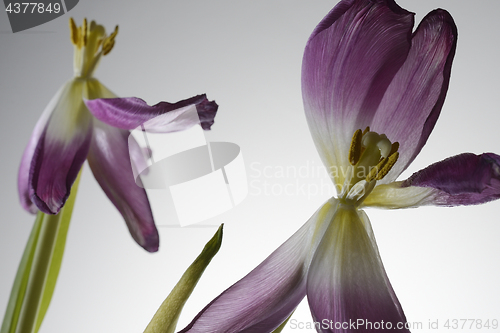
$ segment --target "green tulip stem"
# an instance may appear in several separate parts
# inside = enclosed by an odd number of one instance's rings
[[[70,195],[64,206],[57,215],[51,215],[38,212],[37,216],[23,254],[13,285],[0,333],[34,333],[38,332],[48,308],[53,294],[60,269],[64,252],[67,235],[81,174],[81,170],[71,190]]]

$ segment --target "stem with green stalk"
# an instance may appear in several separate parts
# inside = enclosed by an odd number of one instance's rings
[[[23,254],[13,285],[0,333],[34,333],[38,332],[48,308],[53,294],[60,269],[64,252],[67,234],[81,175],[81,170],[71,190],[70,195],[64,206],[57,215],[51,215],[38,212],[36,219]]]

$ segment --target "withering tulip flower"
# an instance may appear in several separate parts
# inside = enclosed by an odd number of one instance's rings
[[[48,214],[57,214],[66,202],[73,184],[86,158],[95,177],[108,197],[120,212],[125,220],[133,238],[146,250],[152,252],[157,251],[159,244],[158,232],[156,228],[146,192],[135,183],[130,157],[139,164],[144,155],[140,152],[129,154],[129,128],[118,125],[116,119],[133,119],[138,125],[152,117],[171,112],[170,122],[163,121],[155,131],[160,132],[172,132],[186,129],[200,122],[204,129],[209,129],[213,122],[217,109],[215,102],[209,102],[203,94],[174,104],[163,102],[151,107],[138,98],[112,99],[110,103],[120,104],[108,115],[100,113],[96,118],[83,101],[101,98],[116,98],[113,93],[92,76],[101,58],[111,51],[115,43],[118,27],[108,36],[103,26],[96,24],[93,20],[89,25],[85,19],[82,26],[78,27],[71,18],[70,22],[71,40],[74,45],[74,77],[62,87],[52,99],[37,123],[22,158],[18,178],[18,188],[22,206],[31,213],[35,213],[39,210]],[[200,120],[182,116],[192,108],[196,108]],[[137,113],[136,104],[155,111],[146,115]],[[136,149],[140,149],[138,145],[131,145]],[[103,111],[99,107],[96,112]],[[136,103],[131,106],[130,101]]]
[[[447,91],[457,39],[457,29],[449,12],[439,9],[428,14],[412,34],[414,15],[398,6],[393,0],[342,0],[316,27],[306,45],[302,71],[302,87],[306,117],[316,146],[337,190],[337,196],[327,201],[304,226],[249,274],[225,291],[204,308],[182,332],[246,332],[271,332],[286,320],[306,294],[317,332],[369,332],[376,331],[409,332],[403,311],[384,269],[368,217],[362,207],[404,208],[425,205],[451,206],[483,203],[500,197],[500,156],[490,153],[479,155],[463,154],[446,159],[417,172],[407,180],[396,181],[397,177],[410,165],[425,144],[439,116]]]

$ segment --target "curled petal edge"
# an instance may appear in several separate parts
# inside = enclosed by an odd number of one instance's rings
[[[214,119],[217,112],[218,106],[214,101],[209,101],[204,94],[174,103],[162,102],[150,107],[144,100],[135,97],[123,98],[113,98],[86,100],[85,103],[92,114],[101,121],[111,126],[123,129],[132,130],[142,127],[146,131],[158,133],[167,133],[185,130],[199,123],[203,129],[209,130],[214,122]]]

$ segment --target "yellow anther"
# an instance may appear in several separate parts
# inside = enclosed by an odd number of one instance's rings
[[[83,46],[86,46],[87,44],[88,31],[87,22],[86,18],[84,18],[82,28],[82,34],[81,39],[82,37],[82,42]]]
[[[118,33],[119,28],[118,25],[116,25],[114,30],[112,34],[111,32],[110,38],[114,39]]]
[[[393,154],[398,151],[399,147],[399,142],[394,142],[393,144],[392,142],[391,152],[390,150],[389,156]]]
[[[370,182],[378,178],[378,175],[380,172],[384,167],[388,159],[389,158],[381,158],[379,162],[375,167],[370,169],[370,171],[365,180],[367,181],[365,182]]]
[[[380,180],[384,178],[389,172],[392,168],[396,162],[399,156],[399,152],[396,151],[396,152],[392,154],[386,159],[387,161],[382,167],[378,173],[376,177],[376,180]]]
[[[357,129],[359,130],[356,130],[352,138],[348,157],[351,165],[356,165],[358,162],[360,158],[362,145],[361,146],[362,138],[362,133],[361,129]]]
[[[363,132],[362,134],[364,135],[365,134],[370,131],[370,127],[368,125]]]
[[[70,32],[70,36],[71,40],[74,45],[78,45],[79,36],[78,32],[78,28],[75,23],[72,17],[69,20]]]
[[[102,47],[103,53],[106,53],[107,54],[110,50],[107,52],[105,52],[109,49],[112,42],[109,38],[110,37],[108,37],[104,39],[102,43]]]
[[[108,37],[104,39],[102,46],[103,55],[107,55],[112,49],[115,43],[115,40],[114,40],[118,32],[118,24],[115,28],[115,29]]]
[[[113,39],[111,42],[107,42],[107,44],[105,40],[105,43],[103,45],[103,55],[107,55],[112,49],[114,47],[114,43],[115,43]]]

